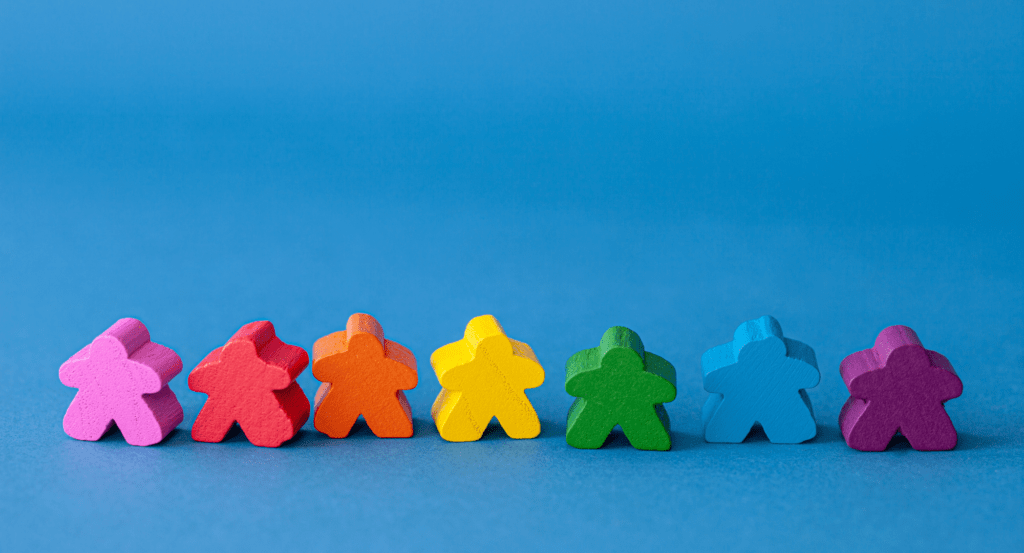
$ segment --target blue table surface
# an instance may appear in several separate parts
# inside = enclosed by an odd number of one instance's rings
[[[0,442],[0,550],[124,549],[439,550],[614,550],[1024,550],[1024,217],[1024,8],[1021,4],[725,3],[484,7],[471,3],[374,3],[373,7],[179,4],[147,7],[101,3],[86,10],[37,3],[4,6],[0,26]],[[185,375],[245,322],[271,319],[283,340],[310,349],[317,337],[342,329],[353,312],[368,312],[418,357],[420,386],[408,393],[416,425],[413,439],[377,440],[361,422],[348,439],[331,440],[308,424],[280,449],[257,448],[238,435],[221,444],[194,443],[188,432],[206,396],[188,390]],[[811,392],[819,435],[803,445],[773,445],[759,431],[735,446],[704,443],[700,354],[730,340],[738,323],[769,313],[789,336],[814,347],[823,378]],[[961,438],[953,452],[916,452],[900,438],[885,453],[860,453],[845,446],[836,421],[847,394],[837,366],[891,323],[914,327],[927,347],[948,356],[964,383],[964,394],[946,405]],[[58,382],[59,365],[120,317],[145,321],[155,341],[176,349],[186,368],[170,385],[184,406],[185,420],[161,445],[130,447],[116,431],[98,442],[78,442],[62,433],[62,415],[76,392]],[[679,397],[670,404],[672,451],[635,451],[617,430],[602,450],[575,450],[565,443],[564,361],[614,325],[626,325],[677,368]],[[512,440],[494,423],[478,443],[448,443],[439,438],[428,411],[440,388],[428,362],[432,350],[460,338],[470,317],[494,313],[511,337],[530,343],[547,372],[545,385],[527,392],[543,424],[537,440]],[[310,398],[318,385],[307,369],[297,380]]]

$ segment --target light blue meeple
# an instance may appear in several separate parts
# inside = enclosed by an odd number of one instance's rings
[[[704,405],[702,415],[706,442],[739,443],[746,438],[755,423],[759,423],[772,443],[801,443],[816,436],[816,426],[811,403],[806,390],[819,384],[820,376],[813,348],[804,343],[784,337],[780,323],[770,315],[742,323],[736,330],[732,341],[706,351],[701,360],[705,390],[712,394]]]

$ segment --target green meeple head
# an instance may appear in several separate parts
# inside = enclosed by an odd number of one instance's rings
[[[644,346],[638,334],[626,327],[616,326],[608,329],[601,338],[599,349],[601,360],[601,366],[607,368],[615,368],[621,370],[633,369],[643,371],[644,367],[645,351]]]

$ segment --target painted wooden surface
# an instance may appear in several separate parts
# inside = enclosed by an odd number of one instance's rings
[[[357,313],[350,316],[345,330],[333,333],[319,339],[314,343],[312,370],[314,377],[322,382],[314,400],[314,426],[321,432],[333,438],[343,438],[348,436],[357,418],[362,415],[371,431],[380,438],[406,438],[414,435],[411,409],[403,390],[413,389],[417,384],[416,360],[411,351],[396,342],[384,338],[383,328],[375,318],[367,314]]]
[[[258,446],[277,447],[294,436],[309,417],[310,403],[295,379],[308,366],[308,355],[302,348],[284,343],[276,335],[273,325],[268,321],[257,321],[244,326],[222,347],[215,349],[190,373],[188,381],[190,389],[210,395],[192,427],[192,438],[204,442],[222,442],[233,424],[237,422],[251,443]]]
[[[60,366],[59,377],[64,385],[79,389],[64,417],[63,426],[66,433],[75,439],[93,441],[98,440],[116,425],[129,444],[143,446],[159,443],[184,419],[182,407],[168,384],[182,369],[182,361],[174,351],[151,341],[149,332],[143,323],[133,318],[122,318]]]
[[[540,386],[544,380],[544,370],[529,345],[509,338],[497,320],[491,314],[473,318],[468,324],[463,339],[439,348],[431,355],[431,362],[442,389],[433,404],[431,413],[441,437],[449,441],[474,441],[480,438],[492,418],[496,417],[508,436],[519,439],[536,438],[540,432],[540,421],[524,390]]]
[[[646,351],[640,337],[630,329],[623,327],[613,327],[604,332],[599,347],[583,350],[573,355],[566,363],[566,392],[577,398],[570,409],[568,416],[566,440],[573,447],[589,449],[600,448],[616,425],[620,425],[628,441],[637,449],[666,451],[670,449],[669,418],[663,404],[676,398],[676,376],[674,367],[662,357]]]
[[[840,366],[841,375],[851,394],[840,413],[839,422],[843,436],[850,447],[862,451],[884,451],[897,432],[902,433],[914,449],[921,451],[951,450],[956,446],[958,437],[954,426],[944,407],[944,402],[960,396],[964,387],[948,359],[937,352],[925,349],[916,333],[908,327],[896,325],[885,328],[878,336],[872,348],[854,353],[844,359]]]
[[[804,343],[784,337],[781,326],[773,317],[766,316],[740,324],[732,341],[708,350],[701,359],[705,390],[712,393],[704,405],[702,416],[705,438],[708,442],[739,443],[745,439],[755,423],[759,423],[772,443],[799,443],[814,438],[817,430],[810,399],[806,391],[819,383],[820,375],[813,349]]]

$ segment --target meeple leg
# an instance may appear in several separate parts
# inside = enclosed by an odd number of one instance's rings
[[[218,442],[223,441],[227,433],[235,422],[235,418],[230,407],[222,404],[211,396],[203,406],[192,427],[191,434],[194,440],[204,442]]]
[[[748,435],[755,421],[753,414],[749,410],[744,408],[744,401],[736,399],[716,399],[714,394],[705,405],[705,411],[708,412],[704,430],[706,441],[714,443],[741,443]]]
[[[635,409],[631,411],[635,416],[627,420],[621,420],[620,424],[627,439],[636,449],[667,451],[671,446],[670,434],[666,424],[667,418],[667,413],[659,413],[656,406],[650,406],[649,409]]]
[[[718,409],[724,398],[723,394],[712,393],[705,402],[702,408],[702,424],[706,427],[709,421]]]
[[[584,449],[593,449],[600,448],[605,442],[616,423],[609,411],[601,405],[588,402],[582,398],[577,398],[570,409],[568,416],[566,438],[567,443],[574,447]]]
[[[475,441],[480,439],[492,416],[488,414],[475,412],[469,398],[462,393],[443,389],[432,409],[432,415],[440,435],[444,440],[455,442]]]
[[[98,440],[111,430],[114,424],[113,418],[106,408],[106,402],[95,401],[90,402],[82,398],[83,392],[79,391],[73,399],[63,419],[63,429],[71,437],[79,440],[94,441]]]
[[[898,413],[886,405],[875,402],[869,402],[852,397],[847,400],[840,414],[840,426],[849,447],[862,451],[882,451],[886,449],[889,443],[899,428]]]
[[[500,424],[510,438],[519,439],[528,439],[537,437],[540,433],[541,428],[539,418],[524,392],[519,392],[501,406],[501,411],[496,415]]]
[[[359,415],[358,409],[343,399],[340,395],[344,391],[336,390],[326,392],[317,405],[314,417],[314,425],[316,429],[332,438],[344,438],[348,436]]]
[[[941,403],[937,404],[914,413],[905,412],[901,426],[901,431],[915,450],[924,451],[942,451],[954,449],[957,443],[958,437],[952,422]]]
[[[410,408],[407,399],[402,391],[398,392],[386,400],[382,399],[379,404],[371,408],[367,408],[364,417],[369,427],[378,438],[405,438],[413,436],[413,427]]]
[[[787,401],[783,401],[771,407],[770,412],[766,412],[760,417],[760,421],[767,436],[772,443],[800,443],[813,438],[816,434],[816,425],[813,416],[802,396],[794,393]]]
[[[129,403],[115,416],[115,420],[126,440],[129,444],[143,446],[153,445],[163,440],[183,419],[183,412],[181,406],[173,392],[169,387],[165,387],[153,394],[146,394],[134,401]]]
[[[294,436],[296,432],[295,422],[288,412],[271,392],[263,394],[254,404],[238,417],[238,423],[246,437],[253,445],[264,447],[277,447]]]

